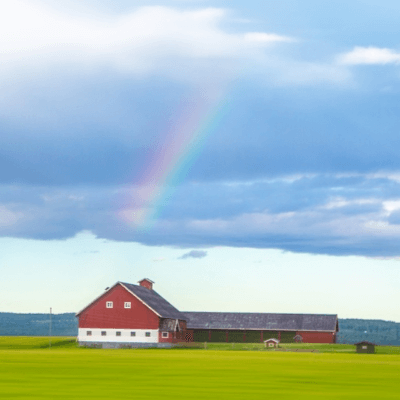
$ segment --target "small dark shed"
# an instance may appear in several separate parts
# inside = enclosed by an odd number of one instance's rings
[[[367,341],[361,341],[363,342],[356,343],[356,352],[359,353],[375,353],[375,344]]]

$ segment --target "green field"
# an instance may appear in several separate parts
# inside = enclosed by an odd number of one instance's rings
[[[179,398],[188,399],[362,399],[398,399],[400,390],[400,356],[398,348],[378,347],[378,354],[364,355],[354,353],[354,346],[338,345],[312,345],[319,349],[319,353],[261,350],[261,347],[236,348],[230,344],[208,344],[208,349],[176,349],[106,350],[78,348],[73,340],[66,338],[52,338],[52,348],[48,348],[49,338],[14,338],[0,337],[0,398],[5,399],[171,399]],[[311,345],[295,345],[299,348],[306,348]]]

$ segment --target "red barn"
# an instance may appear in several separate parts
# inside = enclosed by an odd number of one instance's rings
[[[77,314],[79,321],[79,327],[78,340],[80,344],[105,347],[148,347],[153,346],[168,347],[177,342],[184,340],[186,328],[186,317],[156,292],[153,289],[153,282],[148,279],[144,279],[139,282],[140,285],[118,282]]]
[[[297,340],[307,343],[335,343],[337,333],[339,329],[337,315],[311,314],[240,313],[208,312],[180,312],[156,292],[153,289],[153,282],[148,279],[143,279],[136,285],[118,282],[77,314],[79,318],[79,333],[78,340],[80,344],[105,347],[169,347],[180,341],[209,342],[237,342],[260,343],[271,338],[277,339],[282,343],[293,342]]]

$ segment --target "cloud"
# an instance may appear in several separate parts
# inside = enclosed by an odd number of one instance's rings
[[[1,228],[7,227],[15,225],[18,221],[24,217],[24,215],[22,212],[14,211],[11,209],[11,205],[8,207],[0,205],[0,228]]]
[[[265,84],[282,85],[316,85],[321,83],[339,84],[349,79],[349,75],[343,66],[316,61],[296,59],[289,47],[298,44],[298,38],[274,32],[251,31],[241,32],[226,29],[225,25],[234,21],[227,9],[213,7],[193,9],[183,9],[161,6],[145,6],[118,14],[101,14],[95,11],[82,13],[72,7],[69,12],[56,10],[41,2],[17,0],[0,6],[0,52],[2,59],[0,70],[0,87],[3,91],[12,90],[16,84],[24,85],[35,76],[35,82],[60,81],[60,77],[75,75],[80,76],[99,74],[117,74],[134,78],[157,76],[191,84],[201,85],[208,80],[212,85],[234,82],[244,76],[261,78]]]
[[[400,64],[400,52],[396,52],[395,50],[387,48],[367,47],[355,47],[351,52],[345,53],[338,57],[338,63],[346,65],[377,65],[396,64]]]
[[[250,32],[245,34],[244,35],[244,39],[251,42],[267,43],[282,42],[293,42],[296,40],[295,39],[285,36],[274,34],[270,34],[262,32]]]
[[[184,254],[180,257],[177,259],[184,259],[193,258],[198,259],[203,258],[207,256],[207,251],[201,250],[192,250],[189,252]]]
[[[180,64],[196,69],[195,64],[185,64],[185,60],[192,60],[196,63],[200,63],[207,59],[212,60],[252,58],[258,53],[258,44],[263,43],[288,42],[290,38],[273,33],[258,32],[242,33],[228,33],[220,27],[222,21],[227,18],[226,10],[218,8],[205,8],[194,10],[183,10],[160,6],[151,6],[139,7],[134,11],[116,16],[95,14],[91,17],[87,15],[73,15],[59,12],[40,3],[17,0],[8,4],[4,3],[0,17],[0,52],[3,58],[3,63],[37,65],[44,64],[57,65],[61,63],[67,66],[76,63],[83,69],[108,66],[118,71],[141,74],[161,69],[169,69],[171,73]],[[173,66],[169,64],[171,56],[175,59]]]
[[[395,108],[397,94],[373,93],[362,96],[354,92],[305,88],[291,91],[280,88],[266,88],[248,81],[222,92],[220,103],[217,108],[209,101],[214,93],[206,86],[192,90],[165,80],[144,79],[139,82],[110,77],[104,82],[98,83],[99,76],[74,80],[69,88],[55,86],[47,90],[23,91],[4,99],[5,108],[0,108],[0,172],[0,182],[40,185],[91,184],[105,185],[137,183],[141,180],[152,161],[157,159],[157,143],[163,143],[169,151],[181,143],[169,140],[201,106],[205,111],[199,120],[205,125],[194,125],[194,129],[202,129],[200,139],[191,143],[176,157],[188,155],[192,165],[182,177],[190,181],[241,180],[305,173],[341,173],[350,172],[373,173],[381,170],[400,171],[400,161],[394,147],[388,144],[397,140],[400,117]],[[25,102],[10,112],[7,104]]]
[[[294,37],[292,32],[304,32],[297,28],[280,33],[280,22],[269,32],[262,32],[258,23],[236,26],[227,10],[219,8],[184,9],[156,6],[142,7],[119,13],[78,12],[74,9],[59,11],[40,2],[18,0],[2,4],[0,12],[0,176],[0,235],[48,240],[71,237],[85,229],[107,240],[134,241],[149,245],[168,245],[187,249],[221,245],[283,249],[303,252],[389,256],[398,254],[400,183],[400,161],[396,146],[400,121],[396,83],[387,73],[380,75],[386,85],[394,88],[390,93],[364,88],[362,93],[346,84],[353,78],[351,64],[398,63],[399,53],[388,48],[357,48],[330,62],[336,52],[320,38],[307,39]],[[138,229],[148,214],[158,216],[144,229]],[[375,80],[378,74],[365,71],[365,76]],[[153,170],[161,171],[158,179],[151,179]],[[147,201],[153,195],[162,207]],[[346,48],[354,46],[347,37]]]
[[[182,248],[225,246],[259,248],[273,248],[299,252],[340,255],[359,255],[375,257],[399,257],[398,241],[400,237],[400,184],[395,173],[394,179],[357,174],[349,176],[309,174],[254,181],[187,183],[180,186],[158,214],[157,218],[145,229],[139,229],[120,217],[120,210],[126,206],[122,200],[127,193],[134,193],[126,186],[71,188],[0,186],[0,209],[10,209],[20,216],[18,220],[8,220],[8,224],[0,225],[0,236],[8,236],[41,239],[69,238],[85,230],[94,233],[97,237],[110,240],[139,242],[146,245],[171,246]],[[203,250],[192,250],[183,254],[180,259],[205,257],[208,253]]]

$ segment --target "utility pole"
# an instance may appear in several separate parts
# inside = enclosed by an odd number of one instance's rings
[[[50,306],[50,313],[49,330],[49,348],[51,348],[51,342],[52,326],[52,309]]]

